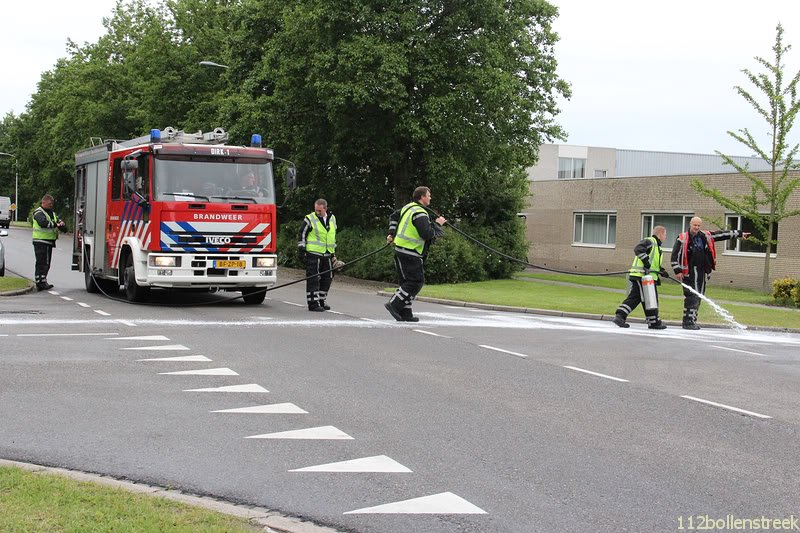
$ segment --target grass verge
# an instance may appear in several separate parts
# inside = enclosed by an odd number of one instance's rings
[[[448,285],[426,285],[419,295],[461,301],[511,306],[597,314],[612,315],[625,296],[596,287],[555,285],[535,281],[509,280],[493,280],[493,281]],[[800,328],[800,314],[796,309],[755,307],[733,304],[726,304],[722,306],[734,316],[739,323],[751,326],[790,328]],[[683,299],[670,299],[662,298],[660,312],[662,320],[681,320],[683,312]],[[724,324],[724,322],[708,305],[702,304],[700,310],[700,322]],[[644,317],[643,311],[640,306],[634,311],[633,316]],[[711,287],[708,295],[717,302],[717,296]]]
[[[4,277],[0,277],[0,293],[8,291],[13,291],[26,288],[32,285],[31,281],[24,278],[20,278],[7,276],[2,276]]]
[[[626,289],[626,280],[624,275],[598,277],[575,275],[531,273],[521,273],[516,275],[518,278],[546,280],[576,284],[588,286],[610,288],[622,290]],[[743,289],[709,285],[706,292],[716,303],[722,301],[752,303],[779,306],[771,296],[762,292],[750,289]],[[665,280],[659,288],[659,293],[665,295],[682,296],[682,287],[673,281]]]
[[[249,524],[246,520],[190,506],[162,498],[133,493],[120,489],[106,487],[51,474],[35,473],[12,467],[0,467],[0,531],[38,532],[83,531],[212,532],[251,532],[263,530]]]

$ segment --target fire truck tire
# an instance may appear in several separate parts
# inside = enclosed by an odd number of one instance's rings
[[[93,294],[99,292],[99,288],[95,281],[95,279],[92,275],[90,266],[88,265],[88,261],[84,258],[84,265],[85,285],[86,291]]]
[[[257,305],[261,304],[265,300],[266,292],[264,288],[251,287],[249,288],[243,288],[242,292],[244,303],[251,305]]]
[[[127,265],[124,272],[124,285],[126,298],[132,302],[140,302],[146,300],[149,294],[149,287],[140,286],[136,283],[135,276],[135,271],[129,256]]]

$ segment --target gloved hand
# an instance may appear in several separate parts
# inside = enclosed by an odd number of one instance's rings
[[[649,262],[643,262],[644,273],[649,275],[651,266]]]
[[[659,273],[660,276],[664,278],[669,278],[669,274],[668,271],[663,268],[662,268]]]
[[[303,248],[298,248],[298,257],[301,263],[305,263],[306,261],[306,250]]]

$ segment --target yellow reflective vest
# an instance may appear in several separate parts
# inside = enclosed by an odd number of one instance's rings
[[[427,211],[420,205],[416,202],[411,202],[402,208],[397,231],[394,239],[394,243],[396,247],[412,250],[421,255],[423,254],[425,242],[421,237],[417,229],[413,223],[413,219],[417,214],[422,213],[427,216]]]
[[[41,227],[34,216],[33,219],[33,228],[32,239],[35,241],[55,241],[58,237],[58,229],[56,225],[58,221],[58,217],[53,212],[52,218],[41,206],[34,211],[34,215],[38,212],[42,212],[51,223],[52,227],[44,228]]]
[[[659,273],[661,269],[662,251],[660,246],[656,238],[651,236],[646,239],[652,242],[652,246],[650,250],[649,258],[650,262],[649,273],[656,282],[660,279]],[[632,277],[641,277],[645,274],[644,270],[645,268],[643,262],[638,256],[634,258],[629,274]]]
[[[322,223],[314,211],[313,212],[305,216],[309,223],[311,228],[306,238],[306,251],[312,253],[322,254],[335,252],[336,242],[336,231],[337,229],[335,216],[329,213],[328,220],[328,228]]]

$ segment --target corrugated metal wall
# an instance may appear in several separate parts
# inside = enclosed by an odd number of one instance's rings
[[[732,172],[736,172],[735,168],[729,165],[724,165],[722,157],[715,154],[700,154],[665,152],[643,151],[618,149],[616,158],[617,164],[617,177],[634,177],[700,174],[710,174]],[[747,164],[751,171],[770,171],[768,164],[760,158],[748,157],[732,157],[733,160],[742,165]]]

